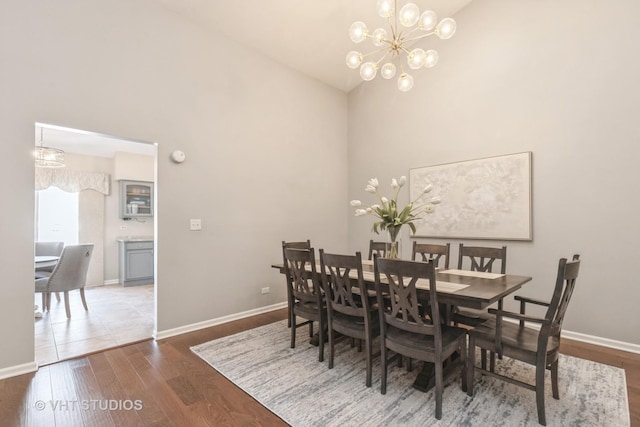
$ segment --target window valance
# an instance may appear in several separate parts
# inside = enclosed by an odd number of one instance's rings
[[[43,190],[51,186],[55,186],[67,192],[79,192],[85,190],[93,190],[109,196],[110,191],[110,174],[77,171],[61,169],[56,169],[36,168],[35,179],[35,190]]]

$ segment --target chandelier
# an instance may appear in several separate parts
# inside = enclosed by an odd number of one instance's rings
[[[398,12],[397,0],[377,0],[377,13],[388,21],[389,31],[379,27],[370,33],[364,22],[358,21],[353,23],[349,30],[351,40],[356,43],[360,43],[370,38],[374,46],[380,48],[364,54],[358,51],[352,51],[347,54],[346,59],[347,66],[353,69],[360,67],[360,75],[364,81],[374,80],[379,68],[381,76],[385,79],[392,79],[399,68],[400,74],[397,81],[398,89],[404,92],[411,90],[414,83],[413,77],[405,71],[404,63],[412,70],[423,68],[430,68],[436,65],[438,58],[438,53],[434,50],[424,50],[420,48],[411,48],[417,41],[434,34],[441,39],[445,40],[451,38],[456,30],[456,22],[451,18],[444,18],[438,24],[436,13],[430,10],[425,11],[421,14],[418,6],[413,3],[407,3]],[[377,59],[373,59],[363,62],[366,57],[378,55]]]
[[[43,146],[43,129],[41,126],[40,145],[36,147],[34,152],[35,162],[35,166],[41,168],[56,168],[65,167],[64,156],[64,151],[59,149]]]

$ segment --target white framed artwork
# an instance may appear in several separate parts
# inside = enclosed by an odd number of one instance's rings
[[[433,187],[433,194],[441,197],[441,203],[436,206],[435,212],[415,222],[417,230],[413,237],[512,240],[532,240],[532,216],[531,151],[513,154],[410,169],[410,200],[414,200],[429,182]]]

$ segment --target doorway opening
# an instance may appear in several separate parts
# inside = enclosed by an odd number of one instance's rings
[[[154,215],[123,218],[121,206],[120,181],[131,180],[150,183],[156,194],[157,144],[42,123],[35,123],[36,147],[44,139],[46,145],[64,151],[65,168],[36,168],[34,242],[63,242],[65,246],[92,243],[93,248],[84,290],[88,311],[84,309],[79,290],[68,291],[70,318],[66,314],[64,299],[51,292],[50,311],[42,307],[41,294],[34,294],[34,304],[38,305],[42,317],[35,317],[35,343],[37,364],[43,365],[96,351],[151,338],[155,329],[156,282],[155,253],[156,206],[148,211]],[[143,237],[149,242],[152,249],[151,273],[148,281],[124,286],[121,274],[121,240]],[[53,273],[40,272],[36,266],[36,276]]]

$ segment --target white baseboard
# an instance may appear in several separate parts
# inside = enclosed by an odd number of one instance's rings
[[[625,351],[640,354],[640,345],[631,343],[614,340],[570,331],[562,331],[562,337],[565,338],[575,340],[600,346]]]
[[[37,371],[38,367],[37,363],[35,361],[24,364],[13,366],[1,369],[0,370],[0,380]]]
[[[283,302],[272,305],[234,314],[231,315],[183,326],[182,327],[161,331],[153,331],[153,337],[155,340],[159,340],[182,334],[191,332],[241,319],[248,317],[273,311],[287,307],[287,302]]]
[[[604,347],[640,354],[640,345],[631,343],[614,340],[571,331],[563,330],[561,334],[561,337]],[[540,330],[540,325],[538,324],[528,323],[527,326],[533,329]],[[513,323],[518,323],[518,321],[514,319],[509,319],[505,318],[503,321]]]

